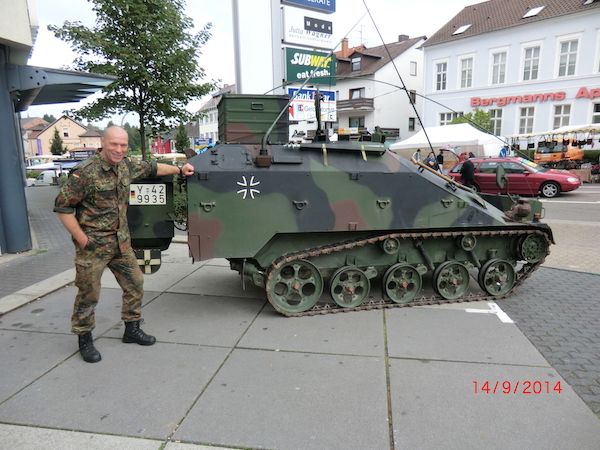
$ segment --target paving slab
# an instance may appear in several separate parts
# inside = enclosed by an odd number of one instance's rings
[[[30,384],[72,355],[78,349],[72,336],[16,330],[0,330],[0,403]]]
[[[160,450],[164,442],[153,440],[132,438],[70,431],[0,424],[0,440],[4,449],[19,450],[46,450],[50,449],[71,450],[112,450],[116,449],[123,450]]]
[[[149,347],[143,347],[133,344],[123,344],[119,339],[102,338],[94,340],[102,355],[102,361],[94,364],[83,363],[79,354],[74,355],[0,405],[0,421],[9,424],[18,424],[137,437],[164,439],[170,436],[227,355],[228,350],[220,348],[158,343]]]
[[[377,310],[292,318],[285,317],[278,313],[268,304],[263,312],[257,317],[252,326],[239,342],[238,347],[304,352],[340,354],[384,357],[385,353],[382,310]]]
[[[237,272],[230,269],[229,266],[221,265],[220,260],[213,264],[205,264],[201,270],[191,273],[173,286],[166,291],[171,292],[232,297],[267,299],[264,288],[260,288],[252,284],[246,283],[245,289],[243,288],[241,278]]]
[[[266,301],[257,299],[206,296],[171,293],[166,293],[159,296],[143,308],[144,323],[143,330],[157,337],[157,341],[187,344],[206,345],[233,347],[238,342],[264,306]],[[118,324],[105,335],[117,338],[122,336],[124,330],[122,324]]]
[[[438,448],[463,450],[468,449],[590,449],[597,448],[600,441],[600,422],[553,368],[441,361],[390,359],[390,380],[395,449],[433,449]],[[529,393],[525,381],[539,381],[541,385],[532,386],[530,391],[542,389],[539,394]],[[481,388],[487,380],[493,389],[488,393],[482,392]],[[553,391],[558,381],[563,392]],[[474,382],[478,382],[479,392],[475,393]],[[493,394],[496,381],[500,385]],[[508,383],[502,391],[504,382]],[[504,394],[508,389],[512,393]]]
[[[71,333],[71,326],[70,322],[77,288],[72,286],[61,289],[43,297],[35,302],[26,305],[0,318],[0,328],[7,329],[26,330],[48,333],[61,333],[70,335],[73,342],[76,347],[76,339]],[[96,337],[103,334],[121,320],[122,291],[113,289],[103,289],[98,304],[95,309],[96,327],[92,334]],[[155,292],[145,292],[144,302],[149,302],[159,294]]]
[[[474,303],[461,303],[462,309],[406,308],[387,311],[386,326],[387,325],[389,357],[455,361],[466,361],[486,363],[531,365],[549,367],[548,363],[531,344],[516,325],[502,322],[496,313],[484,314],[466,311],[473,307]]]
[[[359,357],[343,355],[328,355],[235,349],[206,390],[174,434],[173,440],[239,447],[295,450],[324,449],[390,449],[385,370],[384,358]]]

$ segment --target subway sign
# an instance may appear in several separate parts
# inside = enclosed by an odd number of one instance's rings
[[[336,0],[281,0],[281,3],[302,8],[310,9],[326,13],[328,14],[336,12]]]
[[[335,55],[327,53],[296,49],[287,47],[286,50],[286,81],[302,83],[310,78],[310,82],[317,84],[323,84],[332,86],[336,84],[336,60]]]

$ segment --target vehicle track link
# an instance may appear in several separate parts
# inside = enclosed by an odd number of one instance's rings
[[[480,301],[493,301],[510,296],[544,261],[549,252],[536,263],[525,262],[516,273],[516,280],[511,290],[503,295],[487,295],[481,291],[483,295],[470,293],[461,298],[451,300],[438,296],[416,298],[407,303],[397,303],[385,298],[378,300],[368,300],[358,306],[348,307],[341,307],[327,303],[316,304],[310,309],[300,312],[291,312],[283,310],[272,300],[269,287],[274,273],[284,264],[297,260],[317,257],[322,255],[368,245],[372,245],[390,238],[400,239],[404,240],[409,239],[413,240],[442,237],[446,238],[450,237],[455,238],[465,236],[518,235],[522,236],[537,234],[544,237],[548,247],[553,243],[550,236],[542,229],[526,228],[509,230],[505,229],[495,230],[483,230],[479,231],[471,230],[446,232],[408,233],[389,233],[381,234],[362,239],[350,240],[334,244],[325,245],[283,255],[276,259],[267,269],[266,290],[268,299],[272,306],[280,313],[288,317],[298,317],[320,315],[344,312],[380,309],[447,304]]]

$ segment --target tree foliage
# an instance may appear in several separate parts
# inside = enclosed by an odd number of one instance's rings
[[[178,124],[189,120],[193,115],[185,109],[189,102],[206,94],[214,88],[214,83],[200,83],[206,74],[197,62],[201,46],[210,39],[211,23],[207,23],[201,31],[192,35],[193,21],[184,14],[184,0],[90,0],[96,15],[95,27],[85,27],[79,22],[65,22],[62,27],[51,25],[47,27],[60,39],[70,43],[78,55],[74,62],[75,70],[115,76],[116,80],[103,89],[104,96],[77,111],[77,116],[91,120],[103,119],[115,114],[133,111],[139,115],[142,156],[146,158],[146,129],[153,136]]]
[[[491,112],[486,112],[476,107],[473,111],[458,117],[452,120],[450,124],[468,123],[481,131],[492,134],[494,129],[493,124],[491,120]]]
[[[50,143],[50,151],[52,155],[62,155],[67,151],[66,147],[63,146],[63,141],[60,135],[58,130],[55,126],[54,128],[54,132],[53,137]]]
[[[190,148],[190,140],[184,125],[181,123],[177,130],[175,137],[175,148],[178,153],[185,153],[185,149]]]
[[[43,114],[45,115],[41,118],[50,124],[55,122],[56,120],[56,119],[53,115]]]

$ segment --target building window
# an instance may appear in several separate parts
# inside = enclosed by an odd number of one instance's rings
[[[447,113],[440,113],[440,126],[451,124],[449,123],[456,118],[463,115],[465,113],[461,112],[451,112]]]
[[[507,52],[500,52],[492,55],[492,84],[505,84],[506,68],[506,62]]]
[[[364,88],[350,89],[349,94],[349,98],[352,99],[356,99],[365,98],[365,88],[363,87]]]
[[[445,62],[436,64],[436,91],[446,90],[447,74],[447,63]]]
[[[415,124],[416,122],[414,117],[410,117],[408,123],[408,131],[415,131]]]
[[[417,76],[417,62],[411,61],[410,64],[410,75],[413,76]]]
[[[563,126],[569,125],[571,108],[571,105],[555,105],[554,110],[554,118],[553,129],[559,128]]]
[[[412,104],[415,104],[416,102],[416,91],[414,90],[410,90],[408,91],[410,100]]]
[[[501,136],[502,134],[501,130],[502,126],[502,109],[490,109],[489,111],[490,115],[490,119],[492,123],[493,128],[492,133],[497,136]]]
[[[355,57],[351,59],[352,68],[352,72],[360,71],[361,69],[361,57]]]
[[[520,109],[519,134],[532,133],[533,131],[534,107],[524,107]]]
[[[558,76],[569,76],[575,74],[575,69],[577,56],[578,40],[573,40],[560,43],[559,68]]]
[[[460,77],[461,81],[461,88],[465,88],[472,87],[473,65],[473,58],[461,59],[461,73]]]
[[[540,52],[540,46],[525,49],[524,58],[524,65],[523,80],[525,81],[538,79],[539,60]]]
[[[68,138],[69,136],[69,129],[65,127],[65,128],[62,129],[62,131],[63,137]]]
[[[592,123],[596,124],[600,124],[600,103],[595,103],[593,106]]]
[[[359,116],[361,117],[350,117],[349,120],[349,127],[364,127],[365,121],[365,117],[363,116]]]

